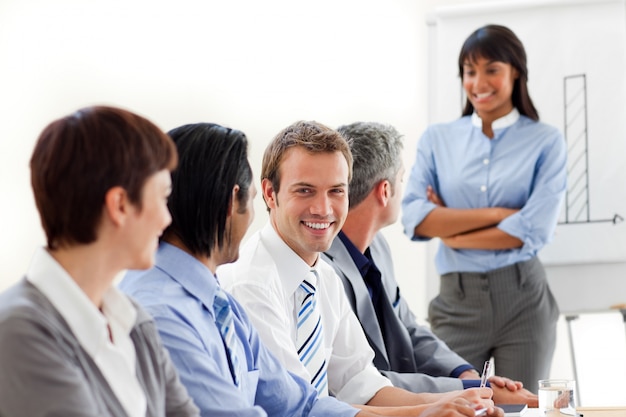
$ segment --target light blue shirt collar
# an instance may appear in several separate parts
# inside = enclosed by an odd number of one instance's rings
[[[161,269],[190,293],[199,299],[206,307],[210,315],[213,315],[213,304],[218,285],[219,285],[216,277],[207,266],[202,263],[190,254],[175,246],[162,241],[156,254],[156,268]]]
[[[235,332],[242,345],[238,355],[243,370],[239,387],[226,383],[230,371],[222,340],[214,319],[213,306],[215,291],[218,285],[216,278],[206,266],[189,254],[169,244],[162,243],[157,251],[156,266],[150,270],[130,272],[120,283],[120,287],[144,306],[148,312],[154,316],[164,344],[167,348],[173,361],[177,366],[180,377],[204,415],[228,414],[254,416],[268,415],[285,417],[297,415],[308,416],[335,415],[339,417],[353,417],[357,410],[331,397],[317,399],[317,394],[308,381],[288,373],[260,340],[243,309],[231,295],[227,294],[235,317]]]

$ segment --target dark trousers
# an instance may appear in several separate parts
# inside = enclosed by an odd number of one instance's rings
[[[535,393],[537,392],[537,381],[548,377],[556,341],[556,324],[559,314],[557,305],[548,285],[544,269],[537,257],[527,261],[483,273],[449,273],[441,276],[440,294],[429,303],[429,319],[433,332],[481,373],[485,361],[494,358],[495,372],[499,375],[523,382],[524,387]]]

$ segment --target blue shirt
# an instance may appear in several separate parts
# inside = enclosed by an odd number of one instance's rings
[[[566,188],[566,144],[560,132],[555,128],[522,116],[515,109],[508,115],[493,122],[494,137],[490,139],[482,133],[481,122],[477,115],[463,117],[450,123],[433,125],[426,130],[418,144],[416,160],[412,168],[402,203],[402,221],[406,234],[414,240],[426,240],[424,236],[414,236],[414,228],[437,206],[426,199],[426,188],[430,184],[449,208],[468,209],[487,207],[501,207],[522,209],[497,224],[499,229],[521,240],[524,245],[520,248],[499,250],[451,249],[441,243],[435,261],[439,273],[458,272],[484,272],[534,258],[542,247],[552,239]]]
[[[164,345],[168,350],[182,381],[204,416],[353,416],[359,411],[331,397],[317,399],[317,393],[308,381],[289,373],[263,345],[240,304],[227,293],[235,318],[235,336],[239,339],[237,356],[240,364],[240,385],[236,386],[231,375],[224,345],[214,317],[213,302],[218,283],[216,278],[207,267],[186,252],[166,243],[161,243],[157,252],[155,268],[145,271],[130,271],[119,285],[120,289],[139,302],[154,318]]]

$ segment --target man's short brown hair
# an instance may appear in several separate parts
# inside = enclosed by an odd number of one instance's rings
[[[32,186],[36,203],[47,238],[48,247],[52,249],[74,244],[87,244],[95,241],[97,228],[102,216],[106,192],[117,185],[125,189],[131,202],[141,208],[142,188],[150,176],[163,169],[173,169],[177,162],[176,149],[171,139],[149,120],[128,111],[112,107],[98,106],[85,108],[51,123],[42,132],[35,146],[30,162]]]
[[[352,155],[348,144],[343,136],[338,132],[320,123],[313,121],[298,121],[287,127],[277,134],[265,150],[262,163],[261,179],[269,179],[275,192],[278,193],[280,185],[280,172],[279,167],[286,152],[293,147],[303,147],[307,152],[314,153],[326,153],[341,152],[346,160],[349,171],[349,182],[352,176]]]

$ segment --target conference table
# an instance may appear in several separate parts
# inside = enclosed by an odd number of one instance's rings
[[[626,417],[626,406],[624,407],[578,407],[577,411],[585,417]]]
[[[584,417],[626,417],[626,406],[622,407],[578,407],[577,409],[578,413]],[[524,417],[544,417],[539,414],[539,410],[536,408],[529,408],[526,413],[523,414]],[[573,417],[566,414],[561,413],[561,417]]]

